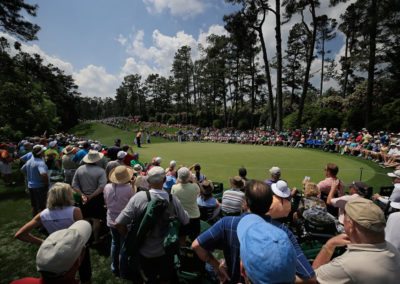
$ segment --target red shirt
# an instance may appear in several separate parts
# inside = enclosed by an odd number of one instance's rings
[[[15,280],[9,284],[57,284],[79,284],[79,281],[75,279],[74,281],[71,281],[71,279],[67,280],[61,280],[59,279],[51,281],[46,281],[42,278],[38,278],[26,277],[28,278],[18,279],[20,280]]]

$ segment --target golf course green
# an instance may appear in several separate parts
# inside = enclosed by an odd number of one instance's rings
[[[224,183],[224,189],[228,186],[229,177],[237,175],[239,168],[243,166],[248,170],[248,178],[263,180],[269,177],[268,169],[275,165],[282,169],[282,178],[288,181],[290,187],[301,187],[301,183],[305,176],[310,176],[312,181],[317,182],[324,178],[324,166],[328,163],[336,163],[339,167],[339,177],[347,184],[360,179],[373,187],[375,192],[379,191],[379,187],[392,184],[390,178],[385,175],[388,171],[379,167],[376,163],[359,158],[339,155],[335,153],[329,153],[316,149],[309,149],[265,146],[218,143],[207,143],[189,142],[179,143],[175,142],[161,143],[167,141],[153,136],[151,144],[143,144],[142,148],[137,148],[133,143],[134,131],[125,131],[99,123],[86,123],[74,129],[75,134],[99,141],[104,144],[111,145],[116,138],[120,138],[123,144],[130,144],[134,152],[139,152],[141,162],[150,162],[153,157],[159,156],[163,159],[161,166],[167,167],[170,160],[176,160],[178,165],[190,166],[195,163],[200,163],[202,167],[202,172],[211,180]]]

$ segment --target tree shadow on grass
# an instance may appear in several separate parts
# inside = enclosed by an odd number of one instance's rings
[[[4,201],[5,200],[16,200],[25,199],[27,198],[27,194],[24,189],[23,187],[8,187],[0,186],[0,200]]]
[[[74,127],[71,131],[72,132],[76,134],[78,136],[82,136],[84,137],[94,133],[94,129],[92,124],[88,123],[83,123]]]

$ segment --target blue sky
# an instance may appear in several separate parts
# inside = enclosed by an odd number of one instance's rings
[[[81,93],[85,96],[113,97],[117,88],[127,74],[138,73],[145,77],[151,73],[159,73],[163,75],[168,75],[174,54],[181,45],[191,45],[193,59],[199,58],[198,44],[206,44],[206,36],[212,33],[221,34],[225,33],[222,20],[223,15],[234,11],[235,7],[220,0],[59,0],[26,0],[30,3],[39,5],[37,17],[30,19],[41,27],[37,41],[23,44],[27,52],[38,53],[49,62],[61,68],[74,77]],[[267,20],[263,28],[270,57],[274,55],[275,42],[274,19],[271,15]],[[335,41],[330,44],[334,56],[338,58],[343,52],[343,39],[340,35]],[[322,4],[319,14],[327,12],[331,16],[337,18],[343,9],[344,4],[334,9],[328,8],[327,4]],[[285,42],[290,28],[298,19],[294,18],[291,23],[282,26],[283,37]],[[317,85],[318,70],[320,62],[316,60],[313,67],[317,72],[312,82]]]

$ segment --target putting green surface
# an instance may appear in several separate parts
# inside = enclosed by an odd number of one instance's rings
[[[310,176],[312,181],[318,182],[324,178],[324,172],[323,170],[327,162],[338,164],[339,168],[339,176],[346,184],[360,179],[360,172],[362,167],[362,180],[375,188],[386,184],[390,184],[390,178],[386,177],[384,171],[371,162],[364,161],[360,159],[346,157],[318,150],[277,147],[213,143],[165,143],[145,145],[143,149],[136,149],[141,155],[141,160],[148,161],[155,156],[159,156],[163,158],[162,166],[167,167],[170,160],[176,160],[178,165],[182,165],[189,166],[197,162],[202,165],[202,171],[208,178],[214,181],[224,182],[225,189],[228,185],[229,177],[237,175],[239,168],[243,166],[247,169],[248,177],[256,179],[263,180],[269,177],[268,169],[274,166],[280,166],[282,173],[282,179],[288,180],[289,186],[301,187],[301,183],[305,176]]]
[[[288,181],[290,187],[296,187],[301,188],[301,183],[305,176],[310,176],[312,181],[317,182],[324,178],[324,168],[327,163],[336,163],[339,167],[339,177],[347,184],[360,179],[369,185],[374,187],[374,192],[379,191],[379,187],[391,185],[391,180],[386,174],[389,170],[382,169],[375,163],[354,157],[342,156],[335,153],[327,153],[317,149],[304,149],[255,145],[226,144],[222,143],[199,143],[195,142],[179,143],[158,143],[164,141],[159,138],[152,138],[153,144],[144,144],[141,149],[133,145],[133,151],[140,153],[140,160],[144,162],[150,162],[152,157],[159,156],[163,159],[161,166],[167,167],[170,160],[176,160],[178,165],[190,166],[195,163],[200,163],[202,167],[202,172],[211,180],[225,183],[223,187],[228,188],[228,178],[238,174],[238,169],[243,166],[248,170],[248,178],[264,180],[269,177],[268,169],[274,166],[279,166],[282,171],[282,178]],[[115,138],[120,138],[123,144],[132,145],[134,133],[97,123],[81,124],[76,134],[98,140],[107,145],[112,145]]]

